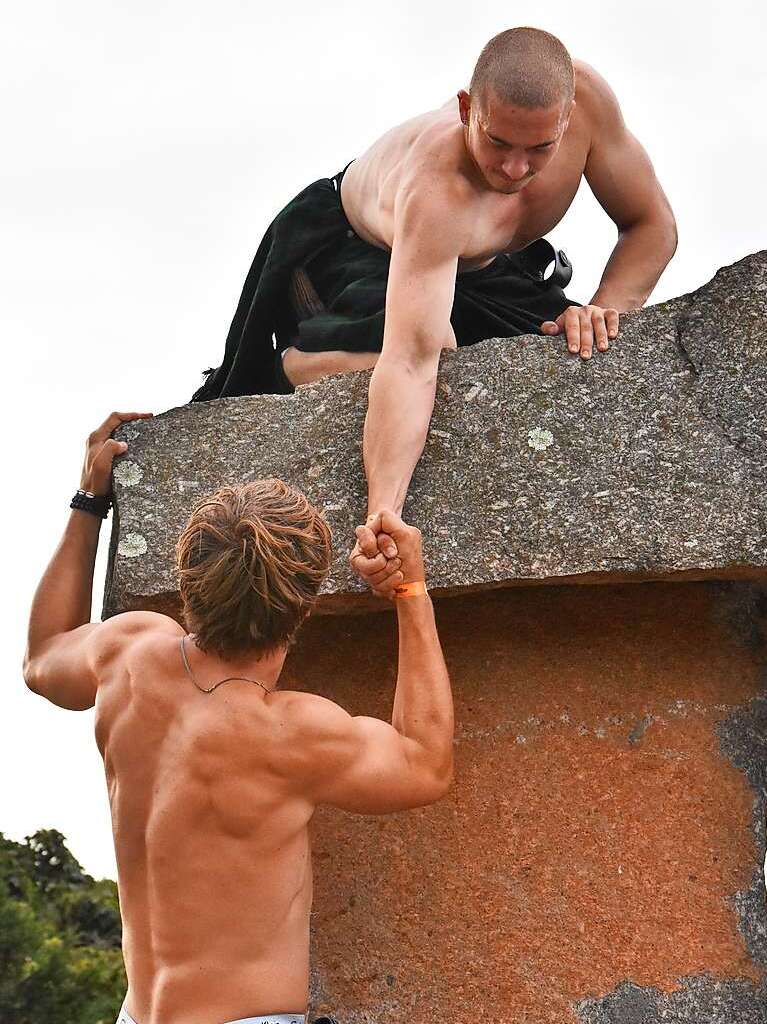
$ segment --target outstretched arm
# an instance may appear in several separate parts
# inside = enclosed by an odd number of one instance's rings
[[[616,97],[604,79],[588,66],[580,64],[576,103],[583,110],[592,128],[591,143],[584,174],[593,194],[618,229],[618,240],[604,270],[599,286],[589,304],[583,307],[570,307],[554,322],[547,322],[542,328],[546,334],[566,333],[569,350],[589,358],[595,341],[598,350],[606,350],[609,339],[617,335],[619,313],[643,306],[675,251],[677,240],[676,224],[670,205],[656,176],[648,154],[626,126]]]
[[[439,358],[442,348],[456,346],[450,322],[458,260],[463,242],[447,201],[428,195],[407,194],[398,198],[395,210],[395,231],[387,289],[383,347],[370,381],[368,410],[364,428],[363,449],[368,485],[368,511],[373,514],[384,507],[400,513],[415,466],[423,450],[434,403]]]
[[[29,688],[62,707],[72,710],[83,710],[94,705],[97,683],[95,672],[96,631],[105,631],[106,624],[90,624],[93,576],[101,519],[86,511],[72,510],[60,542],[36,590],[30,614],[27,649],[24,660],[24,677]],[[116,441],[109,435],[123,422],[150,414],[114,413],[89,438],[80,487],[95,494],[109,494],[112,460],[127,449],[126,443]]]

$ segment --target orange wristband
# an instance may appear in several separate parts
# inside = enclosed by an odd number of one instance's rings
[[[397,599],[424,595],[428,592],[424,580],[401,584],[394,588],[393,593],[394,598]]]

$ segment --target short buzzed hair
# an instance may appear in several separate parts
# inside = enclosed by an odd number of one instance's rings
[[[197,504],[176,545],[176,559],[185,624],[201,650],[216,653],[225,659],[249,652],[261,655],[291,644],[299,627],[314,606],[321,583],[329,571],[332,550],[330,530],[322,515],[301,492],[279,479],[266,479],[222,488]]]
[[[561,41],[546,31],[528,27],[518,27],[501,32],[490,40],[481,52],[471,79],[470,93],[482,102],[490,88],[501,102],[529,109],[548,108],[561,103],[566,112],[574,96],[574,73],[571,57]]]

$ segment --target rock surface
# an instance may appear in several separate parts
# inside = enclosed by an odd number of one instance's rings
[[[444,593],[525,582],[600,582],[617,580],[763,576],[767,569],[767,253],[762,252],[720,271],[710,283],[689,295],[624,316],[621,334],[611,351],[586,362],[565,353],[561,340],[534,336],[492,340],[443,356],[434,413],[424,453],[414,476],[404,515],[423,530],[430,586]],[[141,607],[173,612],[177,599],[173,565],[174,542],[196,501],[225,483],[277,475],[295,484],[326,512],[335,538],[335,561],[323,591],[327,605],[364,606],[363,588],[346,565],[354,528],[366,511],[361,445],[369,372],[332,378],[298,390],[294,396],[254,396],[185,406],[120,429],[131,448],[115,468],[115,510],[104,614]]]
[[[750,582],[695,582],[508,588],[435,600],[435,609],[456,704],[455,782],[447,796],[431,807],[374,818],[318,807],[312,826],[314,877],[312,1009],[348,1024],[423,1024],[484,1021],[512,1024],[764,1024],[767,1019],[767,907],[763,877],[767,782],[767,590]],[[286,664],[286,687],[322,693],[352,713],[388,717],[397,673],[395,614],[375,616],[343,615],[310,618]]]

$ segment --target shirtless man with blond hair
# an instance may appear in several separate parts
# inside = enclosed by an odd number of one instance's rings
[[[330,533],[321,515],[300,493],[277,479],[222,489],[197,505],[178,542],[177,557],[187,633],[173,618],[151,612],[127,612],[100,623],[90,623],[93,571],[102,514],[107,510],[112,460],[128,448],[110,436],[119,424],[145,414],[114,413],[89,438],[81,485],[62,539],[35,593],[23,674],[29,688],[66,710],[96,709],[96,739],[104,761],[113,824],[128,989],[119,1024],[304,1024],[307,1005],[312,867],[307,827],[318,803],[357,813],[381,814],[429,804],[446,793],[452,778],[453,707],[450,685],[424,580],[420,532],[388,512],[373,527],[386,529],[399,548],[396,578],[408,596],[398,599],[399,663],[391,724],[369,717],[352,717],[334,702],[310,693],[282,691],[277,687],[289,645],[311,608],[331,560]]]
[[[594,349],[604,353],[618,333],[620,312],[643,306],[676,248],[675,220],[646,152],[625,125],[615,95],[593,67],[571,59],[562,43],[548,32],[516,27],[493,37],[481,53],[469,85],[443,107],[415,117],[389,131],[334,179],[321,179],[290,203],[273,223],[255,259],[230,330],[224,360],[194,396],[196,400],[282,389],[330,374],[373,366],[363,440],[370,516],[385,508],[400,512],[425,441],[433,407],[440,351],[490,338],[532,333],[564,337],[570,354],[589,360]],[[571,205],[583,177],[618,231],[618,239],[592,300],[582,307],[567,299],[560,285],[568,279],[543,281],[539,239],[555,227]],[[352,555],[356,569],[382,594],[387,590],[384,556],[396,549],[388,536],[363,529]]]

